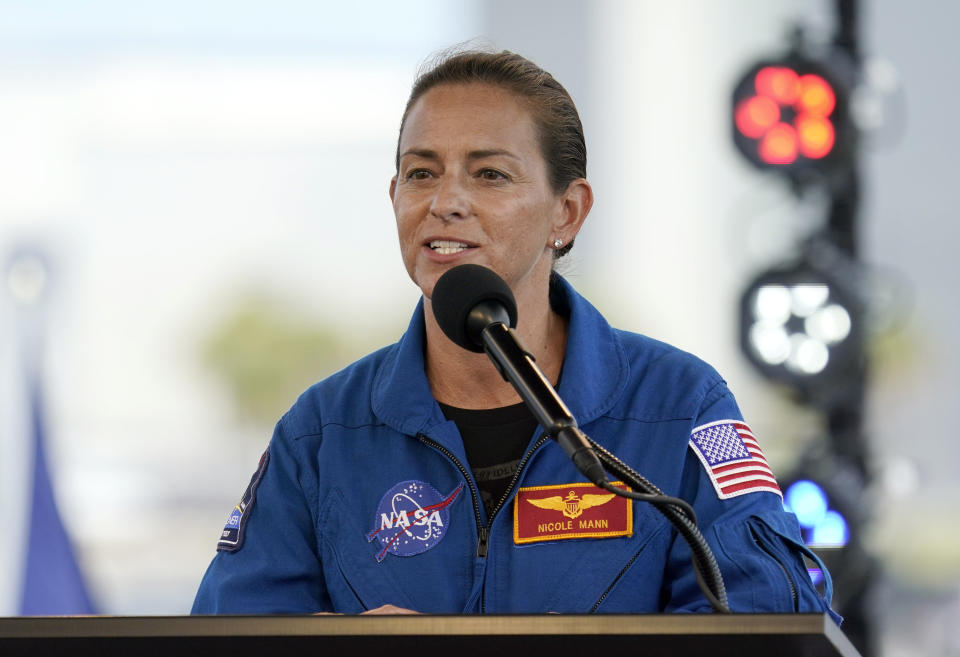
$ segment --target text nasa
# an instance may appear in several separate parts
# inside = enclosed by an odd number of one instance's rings
[[[399,527],[405,529],[412,525],[417,526],[430,526],[435,525],[442,528],[444,525],[438,509],[431,512],[421,508],[419,508],[413,511],[413,522],[410,521],[408,511],[402,510],[399,512],[381,513],[381,521],[380,530],[396,528]]]

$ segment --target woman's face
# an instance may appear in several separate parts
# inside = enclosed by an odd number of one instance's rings
[[[533,117],[511,92],[492,84],[473,83],[439,85],[428,91],[413,105],[400,138],[398,175],[391,181],[390,193],[396,217],[401,251],[408,274],[429,299],[437,279],[450,268],[465,263],[483,264],[498,273],[511,287],[520,302],[524,293],[542,292],[549,275],[552,260],[551,245],[558,236],[566,242],[574,236],[561,234],[566,211],[562,195],[555,195],[548,182],[547,167],[540,150]]]

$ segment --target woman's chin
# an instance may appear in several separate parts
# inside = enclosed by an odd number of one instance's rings
[[[414,283],[420,288],[424,296],[429,299],[432,298],[433,289],[437,282],[446,272],[455,267],[464,264],[474,264],[487,265],[474,259],[459,259],[446,262],[429,262],[426,266],[422,266],[413,278]]]

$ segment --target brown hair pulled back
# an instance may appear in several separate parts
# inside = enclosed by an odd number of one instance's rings
[[[573,180],[586,177],[586,148],[582,125],[574,103],[565,88],[548,73],[526,58],[508,51],[490,52],[469,50],[442,56],[428,69],[420,74],[413,85],[400,126],[401,135],[411,108],[422,95],[434,87],[445,84],[485,83],[500,86],[512,92],[525,101],[531,111],[538,131],[541,153],[546,163],[550,185],[556,195],[564,192]],[[554,252],[556,258],[564,255],[574,246],[572,241]],[[395,164],[399,171],[399,136]]]

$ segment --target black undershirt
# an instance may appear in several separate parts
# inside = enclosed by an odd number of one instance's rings
[[[492,409],[461,409],[440,403],[440,407],[447,419],[455,422],[461,434],[468,462],[473,473],[485,508],[489,516],[506,491],[537,425],[537,421],[524,403]]]

